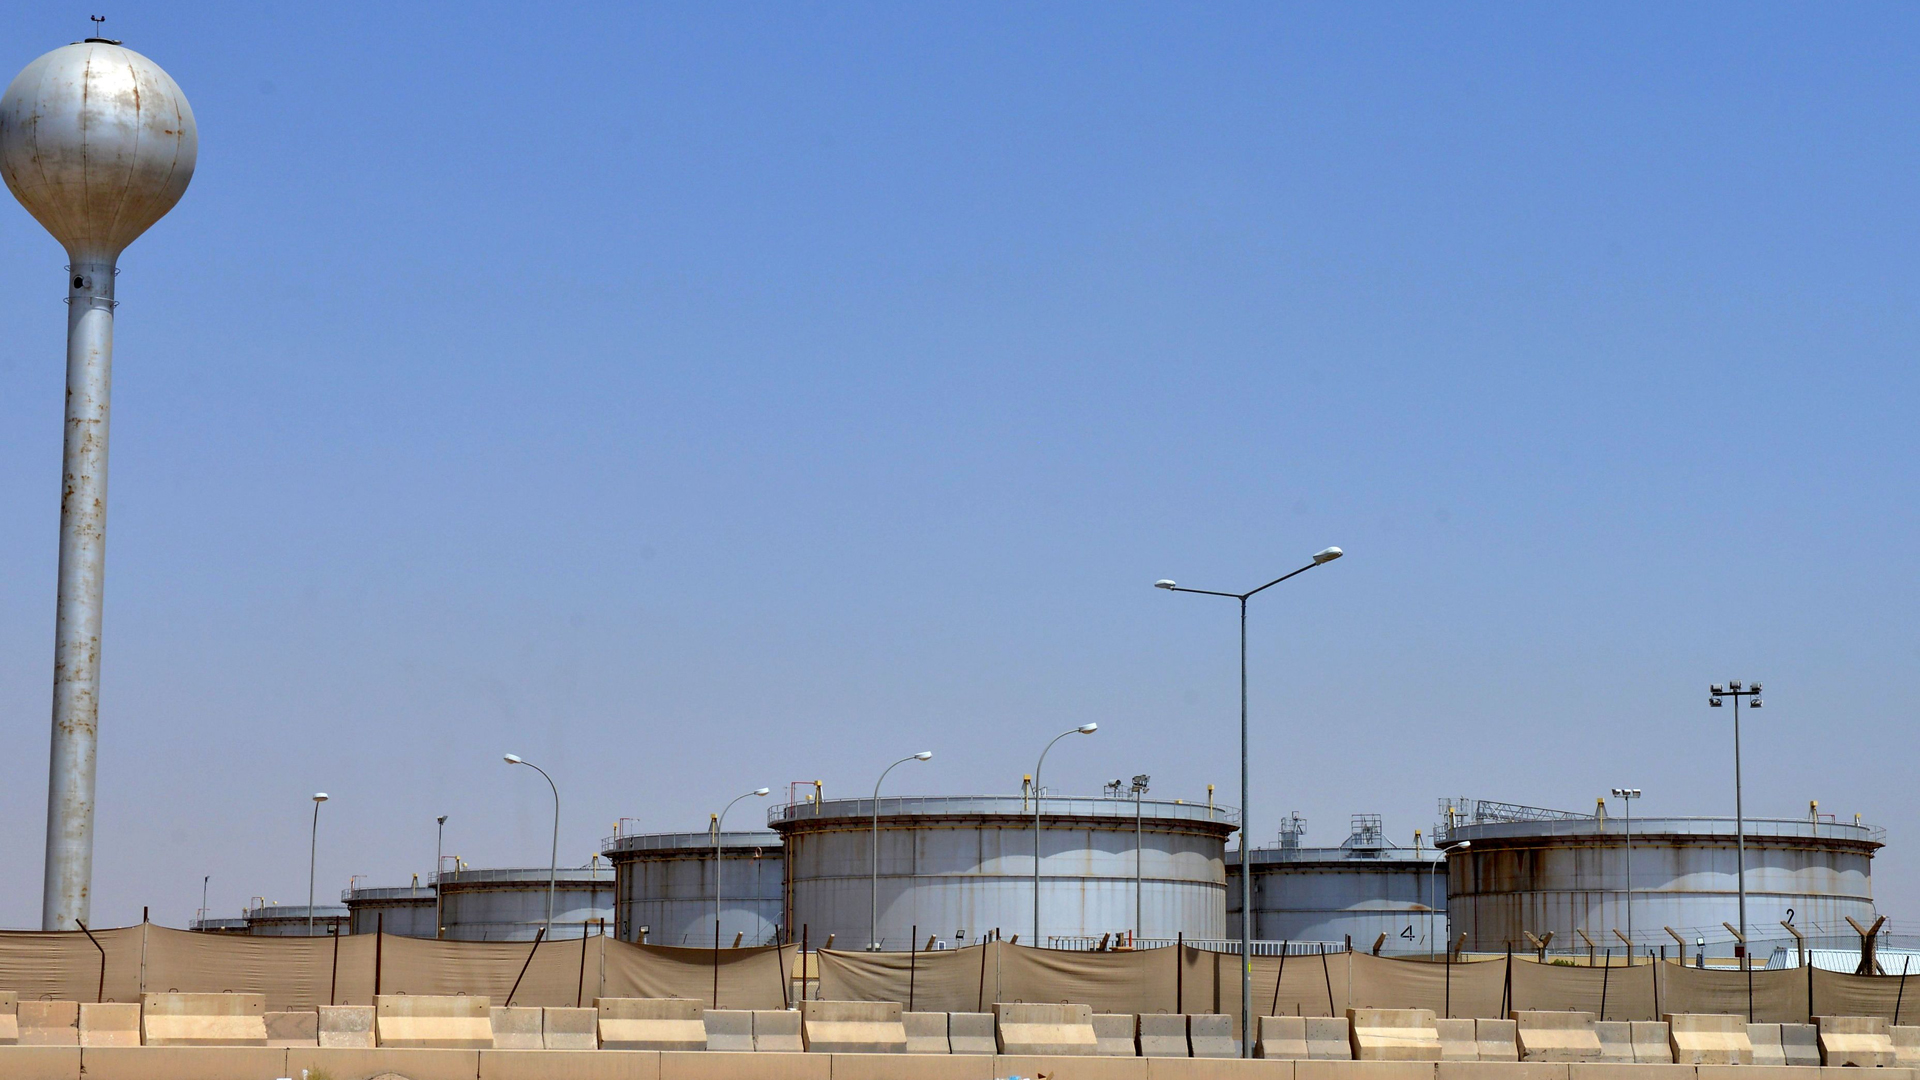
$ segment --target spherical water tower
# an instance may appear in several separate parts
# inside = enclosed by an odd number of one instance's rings
[[[197,131],[191,109],[174,80],[147,58],[105,38],[92,38],[51,51],[28,64],[0,97],[0,175],[17,199],[65,247],[69,258],[67,376],[49,792],[42,929],[70,930],[89,918],[106,516],[108,428],[116,263],[120,253],[176,204],[191,179],[197,152]]]

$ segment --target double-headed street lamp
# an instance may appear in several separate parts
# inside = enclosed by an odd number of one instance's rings
[[[884,770],[876,781],[871,807],[872,811],[872,899],[870,919],[869,951],[880,951],[880,942],[877,933],[878,859],[878,801],[881,784],[894,767],[909,761],[929,761],[933,756],[932,751],[923,751],[895,761]]]
[[[721,874],[722,870],[721,851],[721,841],[726,813],[738,802],[749,797],[765,797],[771,792],[768,787],[761,787],[734,797],[713,820],[714,884],[715,892],[716,948],[718,944],[721,924]]]
[[[1641,790],[1637,788],[1612,788],[1613,797],[1621,799],[1625,808],[1625,837],[1626,935],[1629,947],[1629,958],[1632,952],[1633,928],[1632,922],[1634,889],[1631,871],[1631,811],[1632,801],[1641,797]]]
[[[435,906],[436,940],[443,937],[443,911],[441,899],[441,890],[438,879],[442,869],[443,854],[444,827],[449,815],[438,815],[437,820],[436,859],[433,881],[435,892]]]
[[[1242,1056],[1250,1057],[1254,1042],[1252,1035],[1251,925],[1252,921],[1249,863],[1250,836],[1248,715],[1247,692],[1247,601],[1253,596],[1305,571],[1340,558],[1344,554],[1340,547],[1328,547],[1313,555],[1309,564],[1245,593],[1236,593],[1180,587],[1174,580],[1157,580],[1155,587],[1172,591],[1224,597],[1236,599],[1240,607],[1240,685],[1241,693],[1240,754],[1241,776],[1240,871],[1242,917],[1241,922],[1241,1010]]]
[[[1746,896],[1744,873],[1744,825],[1739,722],[1741,698],[1750,698],[1751,708],[1762,708],[1761,687],[1757,682],[1745,688],[1740,680],[1731,680],[1724,687],[1715,683],[1710,688],[1710,707],[1722,707],[1722,697],[1732,697],[1734,705],[1734,758],[1736,789],[1736,820],[1737,880],[1742,966],[1750,969],[1751,958],[1745,945],[1747,934]]]
[[[1042,947],[1040,915],[1041,905],[1041,771],[1046,755],[1059,740],[1073,734],[1093,735],[1098,729],[1098,724],[1090,722],[1058,734],[1049,741],[1039,757],[1033,776],[1034,816],[1033,860],[1033,947]]]
[[[1447,845],[1440,845],[1429,866],[1429,926],[1428,933],[1431,959],[1436,941],[1437,884],[1436,879],[1438,865],[1447,861],[1451,853],[1468,849],[1471,844],[1469,840]]]
[[[553,916],[557,873],[557,841],[560,804],[557,788],[552,779],[544,770],[530,762],[514,754],[503,754],[503,760],[510,765],[524,765],[533,769],[546,779],[553,793],[554,802],[553,833],[550,861],[550,870],[546,917],[546,931],[550,936]]]
[[[324,792],[317,792],[312,797],[314,808],[312,830],[310,841],[310,867],[308,917],[308,937],[314,936],[314,922],[313,909],[315,894],[314,884],[315,880],[315,868],[317,856],[317,823],[320,804],[328,800],[330,796]]]
[[[1143,884],[1143,831],[1141,805],[1142,796],[1149,790],[1150,775],[1138,774],[1131,778],[1130,791],[1136,804],[1136,850],[1135,854],[1136,874],[1135,902],[1136,912],[1134,935],[1136,940],[1144,936],[1142,888]]]

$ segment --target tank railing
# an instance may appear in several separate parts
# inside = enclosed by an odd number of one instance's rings
[[[884,797],[877,801],[880,816],[920,816],[929,817],[983,815],[1032,817],[1033,800],[1016,795],[984,796]],[[1060,817],[1134,819],[1136,810],[1133,799],[1078,796],[1045,796],[1042,805],[1042,817]],[[1146,819],[1161,821],[1170,819],[1238,825],[1240,818],[1238,807],[1185,801],[1143,800],[1139,806]],[[773,805],[766,811],[769,824],[816,817],[855,818],[874,815],[876,802],[870,799],[836,799],[817,804]]]
[[[1330,953],[1345,951],[1345,942],[1254,940],[1252,944],[1254,956],[1278,956],[1284,954],[1291,956],[1317,954],[1323,950]],[[1240,939],[1172,938],[1155,938],[1142,937],[1133,939],[1133,949],[1140,950],[1169,947],[1179,943],[1198,950],[1217,953],[1238,954],[1241,947]],[[1060,950],[1095,951],[1103,939],[1098,936],[1060,935],[1047,937],[1047,947]],[[1125,940],[1123,931],[1108,939],[1109,949],[1116,941]]]
[[[244,917],[250,920],[265,919],[306,919],[311,914],[314,919],[345,918],[350,914],[344,905],[333,905],[317,904],[310,908],[306,905],[278,905],[271,904],[247,909]]]
[[[424,884],[417,886],[372,887],[350,887],[341,891],[340,898],[343,903],[355,900],[374,901],[413,899],[432,899],[436,893],[432,884]],[[433,878],[429,875],[429,883]]]
[[[461,884],[491,882],[547,882],[553,869],[545,867],[507,868],[484,869],[468,867],[464,869],[429,875],[428,884],[438,886],[443,880],[449,884]],[[615,880],[615,870],[611,865],[557,867],[557,884],[561,886],[588,884],[611,883]]]
[[[624,832],[600,840],[601,852],[663,850],[711,850],[713,843],[712,834],[707,831],[667,833]],[[766,831],[737,831],[729,830],[721,835],[721,846],[726,849],[751,848],[780,848],[781,840],[777,835]]]
[[[1472,822],[1456,820],[1450,830],[1443,822],[1435,828],[1436,840],[1443,842],[1457,836],[1472,838],[1614,835],[1625,835],[1628,826],[1624,818],[1610,817],[1604,820],[1588,817],[1571,819],[1519,822],[1508,821]],[[1882,826],[1797,819],[1749,818],[1744,821],[1746,837],[1884,842],[1887,830]],[[1665,835],[1734,837],[1736,821],[1729,817],[1635,817],[1631,825],[1633,837]]]
[[[1718,966],[1724,966],[1734,958],[1736,941],[1723,926],[1676,928],[1686,942],[1686,954],[1689,964],[1704,945],[1705,955]],[[1858,956],[1861,937],[1842,921],[1839,929],[1813,922],[1801,927],[1809,952],[1845,952]],[[1790,936],[1779,934],[1749,937],[1755,968],[1768,965],[1769,959],[1783,952],[1791,956],[1787,963],[1774,966],[1797,966],[1799,944]],[[1633,955],[1642,962],[1650,953],[1657,956],[1663,946],[1669,960],[1679,960],[1679,948],[1661,927],[1657,941],[1643,933],[1634,943]],[[1896,935],[1883,930],[1876,939],[1878,954],[1913,952],[1920,955],[1920,935]],[[1550,958],[1577,959],[1583,963],[1589,954],[1586,945],[1575,936],[1568,942],[1557,935],[1545,954]],[[1624,948],[1609,928],[1603,941],[1601,932],[1589,930],[1596,957],[1611,949],[1618,963]],[[1539,950],[1526,947],[1524,941],[1515,943],[1515,953],[1537,955]],[[1920,958],[1916,958],[1913,974],[1920,975]]]

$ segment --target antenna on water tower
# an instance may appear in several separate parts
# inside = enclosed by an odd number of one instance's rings
[[[0,175],[17,200],[63,245],[69,258],[66,404],[43,911],[43,930],[71,930],[89,920],[106,516],[108,425],[117,260],[121,252],[176,204],[191,180],[197,153],[197,129],[190,106],[175,82],[154,62],[108,38],[96,37],[50,51],[27,65],[0,97]],[[96,32],[103,32],[104,16],[92,16]]]

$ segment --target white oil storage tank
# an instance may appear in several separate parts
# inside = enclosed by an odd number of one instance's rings
[[[1444,953],[1447,934],[1444,855],[1424,846],[1397,847],[1386,839],[1379,814],[1353,814],[1348,837],[1337,847],[1304,847],[1305,820],[1296,812],[1284,824],[1276,846],[1249,851],[1250,875],[1253,880],[1253,937],[1260,941],[1347,944],[1370,952],[1378,942],[1382,954]],[[1237,938],[1240,928],[1239,852],[1227,853],[1227,936]]]
[[[436,895],[433,886],[416,884],[398,887],[375,887],[356,885],[342,891],[342,900],[349,912],[350,932],[354,934],[372,934],[376,932],[410,937],[435,938]]]
[[[435,883],[441,891],[441,915],[444,939],[472,941],[530,941],[547,921],[550,868],[462,868],[436,874]],[[614,870],[597,862],[592,866],[559,868],[554,874],[552,924],[546,939],[567,939],[597,933],[603,920],[610,930],[613,918]]]
[[[1088,948],[1102,939],[1221,938],[1225,928],[1225,842],[1237,827],[1237,811],[1201,803],[1045,795],[1036,807],[1033,797],[988,795],[804,801],[772,808],[769,822],[785,841],[789,939],[806,935],[817,947],[833,936],[839,948],[906,949],[917,925],[920,948],[932,937],[935,948],[969,945],[998,932],[1001,938],[1062,948]],[[1039,843],[1039,934],[1034,928],[1036,823]],[[877,926],[874,920],[877,828]]]
[[[1468,950],[1527,949],[1527,936],[1554,935],[1549,948],[1585,948],[1582,933],[1601,947],[1618,947],[1629,934],[1640,956],[1663,946],[1691,951],[1704,940],[1709,956],[1735,956],[1735,938],[1722,924],[1739,925],[1738,829],[1733,818],[1616,816],[1541,809],[1483,800],[1457,799],[1440,804],[1447,820],[1441,844],[1449,847],[1448,894],[1456,934],[1465,933]],[[1745,819],[1744,858],[1748,937],[1762,962],[1776,946],[1794,944],[1781,922],[1790,922],[1808,939],[1851,939],[1848,916],[1866,927],[1875,921],[1870,862],[1884,841],[1884,829],[1818,814],[1816,806],[1805,819]]]
[[[603,841],[603,854],[615,866],[615,933],[622,940],[674,946],[715,944],[716,873],[719,887],[719,943],[729,946],[738,938],[745,947],[779,942],[783,924],[783,855],[780,837],[769,831],[728,831],[715,840],[711,832],[617,834]]]

